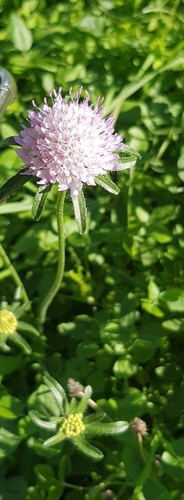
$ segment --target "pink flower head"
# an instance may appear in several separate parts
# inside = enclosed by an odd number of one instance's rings
[[[55,90],[49,94],[52,100],[52,104],[50,107],[44,98],[44,104],[42,109],[37,108],[33,100],[33,106],[37,109],[28,113],[29,128],[22,125],[23,129],[15,140],[23,149],[17,150],[17,154],[28,168],[25,173],[28,175],[35,176],[40,179],[38,184],[45,185],[49,183],[53,184],[58,183],[58,190],[63,191],[69,189],[72,197],[77,196],[81,190],[84,184],[91,185],[96,185],[95,178],[99,175],[104,175],[109,171],[117,171],[127,167],[119,163],[119,155],[117,151],[122,150],[124,146],[121,136],[114,132],[113,126],[114,122],[112,116],[104,118],[103,106],[99,106],[103,99],[98,98],[95,105],[89,105],[90,96],[89,92],[81,102],[80,97],[82,90],[82,86],[73,99],[70,92],[69,99],[64,99],[60,88],[57,94]]]

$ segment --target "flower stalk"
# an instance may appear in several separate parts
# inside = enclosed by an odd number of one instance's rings
[[[41,329],[45,321],[46,317],[47,311],[56,294],[60,287],[62,280],[64,271],[65,263],[65,249],[64,226],[64,203],[66,191],[58,192],[57,211],[56,210],[57,216],[58,238],[58,265],[55,280],[51,288],[43,300],[40,307],[39,316],[39,325]]]

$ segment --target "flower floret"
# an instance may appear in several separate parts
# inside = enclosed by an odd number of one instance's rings
[[[49,183],[52,184],[58,183],[58,190],[63,191],[69,189],[72,197],[78,195],[84,184],[91,185],[96,185],[95,178],[99,175],[104,175],[109,171],[123,170],[123,166],[118,162],[119,158],[118,151],[124,148],[122,137],[115,132],[113,127],[114,121],[112,115],[105,119],[103,108],[100,104],[103,100],[97,99],[96,105],[89,105],[90,96],[87,92],[83,100],[79,101],[82,87],[72,100],[71,92],[68,100],[64,99],[61,93],[61,89],[50,94],[52,101],[52,107],[48,105],[47,100],[44,100],[44,104],[42,109],[37,108],[33,100],[33,105],[36,109],[28,113],[28,120],[31,127],[23,127],[19,137],[15,137],[17,144],[23,148],[16,151],[27,168],[25,174],[35,176],[39,179],[38,184],[44,185]]]
[[[10,311],[5,309],[0,311],[0,335],[10,335],[14,334],[15,331],[18,323],[17,322],[16,316]]]
[[[81,412],[80,412],[73,414],[69,414],[64,420],[59,430],[63,432],[64,433],[66,437],[74,437],[80,434],[84,431],[85,427],[83,420],[83,417]]]

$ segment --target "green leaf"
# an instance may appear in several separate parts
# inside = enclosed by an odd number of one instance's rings
[[[100,450],[89,443],[81,436],[76,436],[73,440],[82,453],[83,453],[93,459],[98,460],[102,459],[104,455],[103,454]]]
[[[23,200],[18,202],[10,202],[3,204],[0,205],[0,215],[14,214],[17,213],[30,212],[31,210],[32,202],[32,198],[30,197],[25,197],[27,198]]]
[[[8,147],[12,145],[16,145],[17,147],[17,144],[13,136],[12,136],[10,137],[9,137],[5,139],[1,142],[0,143],[0,149],[2,149]]]
[[[181,288],[174,287],[160,293],[159,298],[160,306],[165,305],[169,311],[173,313],[180,312],[182,313],[184,309],[184,290]]]
[[[43,379],[46,384],[50,389],[54,396],[61,410],[63,407],[63,400],[66,401],[67,401],[66,395],[64,390],[62,386],[52,377],[48,374],[46,375],[44,375]]]
[[[0,189],[0,203],[2,203],[4,201],[14,193],[21,189],[22,186],[33,178],[29,175],[23,174],[23,172],[18,172],[18,173],[5,183]]]
[[[80,402],[79,403],[77,407],[77,411],[83,413],[87,406],[88,402],[88,401],[90,398],[92,394],[92,387],[89,385],[85,387],[84,392],[84,396],[82,397]]]
[[[15,419],[21,415],[23,411],[22,405],[20,400],[19,399],[7,394],[8,395],[5,395],[1,396],[0,401],[0,416],[1,418],[10,419]]]
[[[16,345],[17,345],[23,350],[26,355],[30,355],[32,352],[32,350],[30,346],[26,341],[25,339],[20,336],[16,331],[15,334],[11,337],[10,337],[12,341],[16,343]]]
[[[119,378],[128,378],[133,376],[137,371],[137,365],[131,360],[120,357],[115,363],[113,367],[113,371],[116,377]]]
[[[44,429],[56,431],[57,424],[55,422],[51,422],[44,420],[44,416],[42,416],[39,412],[32,410],[29,413],[30,418],[31,418],[36,425],[41,428],[45,428]]]
[[[47,458],[49,458],[58,454],[60,454],[62,448],[62,444],[60,442],[60,446],[59,448],[50,446],[44,446],[43,440],[39,439],[38,440],[32,437],[31,436],[28,443],[30,448],[33,448],[37,454],[43,456]]]
[[[91,436],[100,435],[113,435],[123,433],[127,431],[129,427],[129,423],[124,421],[119,421],[115,422],[106,423],[98,422],[90,423],[85,429],[85,435],[87,434],[86,433]]]
[[[32,209],[32,218],[36,221],[37,221],[41,218],[42,212],[44,209],[47,199],[47,198],[52,186],[51,184],[47,184],[46,186],[41,186],[36,193],[35,197],[34,198]]]
[[[16,449],[19,444],[21,441],[21,437],[18,436],[9,431],[2,427],[0,429],[0,458],[1,458],[5,456],[6,457],[8,453],[12,453],[14,449]]]
[[[17,476],[11,476],[6,479],[3,486],[3,494],[4,492],[3,498],[5,498],[8,500],[25,500],[27,488],[27,482],[25,478],[17,474],[15,475]]]
[[[87,225],[87,210],[85,200],[85,199],[82,189],[77,196],[73,196],[72,199],[75,217],[79,233],[82,234],[85,232]]]
[[[59,443],[65,439],[66,439],[66,438],[65,434],[61,431],[59,431],[59,432],[50,438],[45,441],[44,440],[43,446],[48,447],[52,446]]]
[[[60,481],[55,479],[54,482],[55,483],[51,485],[48,492],[47,500],[60,500],[62,498],[61,496],[63,492],[64,488],[64,487]]]
[[[10,19],[10,24],[11,34],[12,40],[17,50],[24,52],[25,52],[29,51],[32,46],[33,40],[31,31],[29,30],[24,22],[21,17],[16,14],[12,13]]]
[[[47,385],[41,384],[36,391],[32,393],[29,397],[28,401],[28,405],[30,410],[35,410],[39,412],[42,419],[42,415],[43,415],[45,419],[49,421],[53,417],[60,418],[61,407],[59,407],[58,403],[54,395],[50,389]]]
[[[162,326],[169,331],[177,333],[183,333],[184,331],[184,320],[183,318],[177,319],[178,318],[174,318],[162,322]]]
[[[71,471],[71,463],[70,459],[68,455],[62,455],[62,456],[59,463],[58,476],[59,479],[62,483],[65,480],[66,476],[70,475]]]
[[[155,500],[156,498],[160,500],[173,500],[173,495],[171,494],[170,493],[164,484],[163,484],[154,477],[155,478],[151,478],[151,476],[145,483],[143,487],[143,491],[145,495],[145,499],[148,500]]]
[[[107,177],[102,175],[98,175],[95,179],[96,184],[100,185],[102,187],[107,191],[115,195],[117,195],[119,192],[120,191],[118,187],[112,180]]]
[[[11,373],[18,369],[25,364],[25,360],[22,358],[18,356],[12,356],[0,355],[0,375],[10,374]]]
[[[35,466],[34,469],[37,479],[38,484],[40,488],[46,491],[47,491],[49,487],[53,484],[54,480],[54,475],[52,470],[51,467],[45,464],[39,464]]]
[[[25,322],[19,321],[18,322],[18,330],[22,332],[26,335],[30,337],[31,338],[36,338],[40,337],[40,334],[38,330],[30,324]]]

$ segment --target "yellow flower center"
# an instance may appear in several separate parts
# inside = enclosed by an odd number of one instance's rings
[[[67,437],[74,437],[80,434],[84,431],[85,427],[84,423],[83,422],[82,414],[83,413],[79,412],[74,414],[69,414],[68,417],[65,418],[60,428],[60,432],[61,430],[65,435]]]
[[[1,312],[0,310],[0,335],[11,335],[15,332],[18,322],[17,324],[17,320],[14,314],[10,311],[6,310],[2,310]]]

